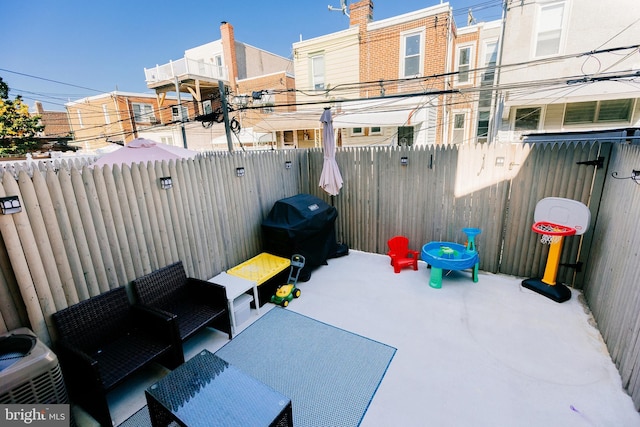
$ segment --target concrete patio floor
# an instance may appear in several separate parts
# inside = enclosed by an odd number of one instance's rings
[[[470,271],[454,271],[443,277],[442,289],[434,289],[428,286],[430,271],[422,261],[417,272],[408,268],[395,275],[387,256],[351,251],[348,256],[331,260],[314,271],[310,281],[298,284],[303,294],[291,303],[288,309],[395,347],[397,352],[362,422],[363,427],[396,426],[640,426],[640,416],[622,387],[620,377],[580,293],[575,291],[569,301],[559,304],[521,287],[521,278],[480,272],[479,283],[472,283]],[[112,416],[118,425],[145,404],[143,390],[163,375],[162,369],[146,371],[109,395]],[[185,358],[189,358],[204,348],[214,352],[228,341],[227,335],[210,329],[185,343]],[[241,328],[245,328],[258,318],[253,309],[251,317]],[[262,315],[274,306],[268,302],[261,310]],[[366,363],[367,354],[362,354],[362,362]]]

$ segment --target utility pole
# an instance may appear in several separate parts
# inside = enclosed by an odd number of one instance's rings
[[[490,142],[495,142],[500,126],[502,118],[502,111],[504,107],[504,94],[499,89],[495,91],[492,112],[490,116],[494,122],[490,122],[487,141]],[[496,62],[496,73],[494,81],[494,88],[499,88],[500,82],[500,77],[502,66],[505,33],[505,29],[507,20],[508,0],[503,0],[501,23],[501,33],[498,42],[498,50]]]
[[[183,143],[183,147],[187,150],[187,142],[186,133],[184,125],[184,121],[185,119],[183,114],[183,110],[181,100],[180,89],[179,85],[180,83],[177,76],[175,78],[175,84],[177,95],[177,99],[179,112],[181,132],[182,136]]]
[[[228,147],[229,152],[233,152],[233,145],[231,136],[231,132],[229,120],[227,100],[225,92],[224,81],[218,80],[219,86],[221,105],[222,108],[225,127],[227,141]]]

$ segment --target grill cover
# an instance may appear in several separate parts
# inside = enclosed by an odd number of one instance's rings
[[[337,210],[317,197],[307,194],[301,194],[279,200],[275,203],[267,217],[262,224],[265,251],[272,254],[288,258],[297,253],[305,257],[305,265],[300,274],[299,280],[304,281],[308,280],[312,270],[318,266],[326,264],[326,260],[334,256],[338,249],[335,234],[335,221],[337,217]]]

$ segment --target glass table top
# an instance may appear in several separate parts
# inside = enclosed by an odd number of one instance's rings
[[[290,404],[290,399],[243,372],[206,350],[205,349],[146,390],[148,394],[184,424],[192,427],[218,425],[240,426],[269,425]]]

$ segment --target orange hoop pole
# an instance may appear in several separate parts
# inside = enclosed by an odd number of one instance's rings
[[[544,275],[541,280],[545,283],[552,286],[556,284],[557,273],[560,261],[560,255],[563,243],[564,237],[560,235],[560,238],[555,242],[551,242],[549,251]]]

